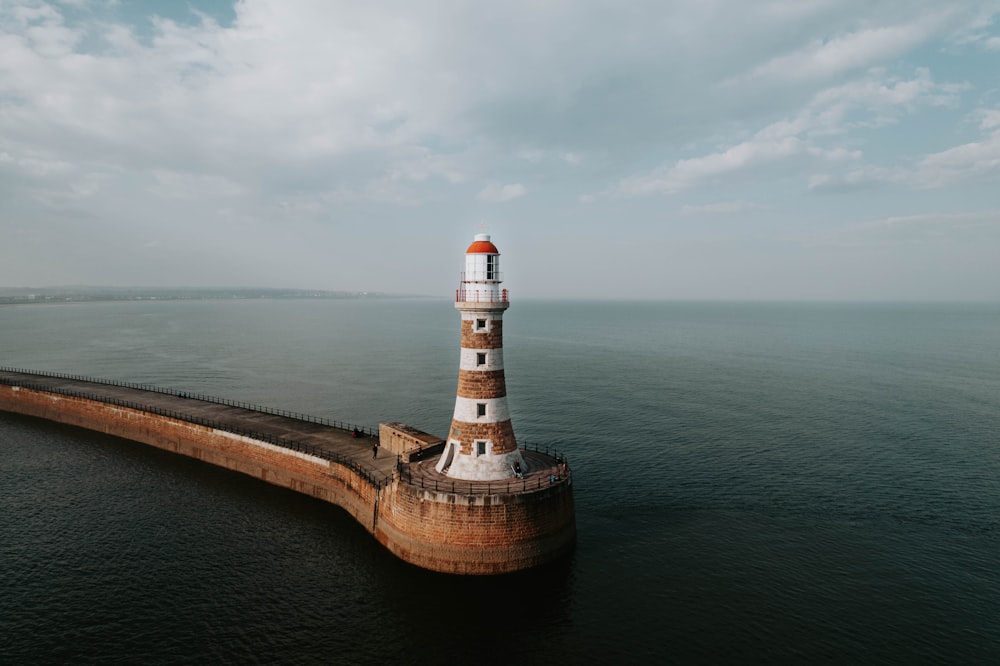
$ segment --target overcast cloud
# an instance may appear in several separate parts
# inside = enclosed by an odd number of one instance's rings
[[[0,285],[268,286],[420,293],[445,297],[454,290],[464,248],[484,223],[501,249],[508,286],[516,297],[934,300],[1000,298],[1000,2],[917,0],[697,0],[681,1],[342,2],[311,0],[145,2],[0,0]]]

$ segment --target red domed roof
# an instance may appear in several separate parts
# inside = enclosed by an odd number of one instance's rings
[[[487,240],[475,240],[469,247],[466,252],[466,254],[475,254],[479,253],[490,254],[499,254],[499,251],[493,243]]]

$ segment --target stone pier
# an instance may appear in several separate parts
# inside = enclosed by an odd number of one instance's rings
[[[435,470],[444,440],[399,423],[383,424],[384,444],[373,458],[373,447],[380,444],[379,433],[359,426],[177,391],[78,377],[0,369],[0,409],[92,430],[168,450],[301,492],[342,507],[394,554],[412,564],[437,571],[464,574],[499,574],[532,567],[566,555],[576,540],[571,471],[561,457],[524,450],[525,474],[500,482],[456,481]]]

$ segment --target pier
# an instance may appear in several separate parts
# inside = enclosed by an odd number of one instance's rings
[[[575,540],[571,472],[564,457],[553,452],[520,449],[525,465],[522,475],[498,480],[460,480],[436,470],[442,447],[425,445],[440,438],[415,436],[412,443],[385,445],[375,428],[150,385],[0,367],[0,410],[47,419],[147,444],[243,473],[341,506],[395,555],[418,566],[448,573],[493,574],[514,571],[550,561],[570,551]]]

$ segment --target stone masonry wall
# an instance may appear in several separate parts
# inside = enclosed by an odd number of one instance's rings
[[[504,494],[469,496],[425,490],[413,485],[395,484],[393,502],[380,505],[376,538],[400,558],[424,568],[454,574],[500,574],[535,566],[561,557],[572,550],[576,535],[574,507],[571,484],[566,481],[529,494]]]
[[[474,321],[463,319],[461,322],[461,347],[472,349],[491,349],[502,348],[502,320],[497,319],[490,321],[490,331],[474,332]]]
[[[485,399],[506,396],[505,374],[503,370],[485,371],[478,371],[460,370],[457,392],[457,396],[476,399]]]

